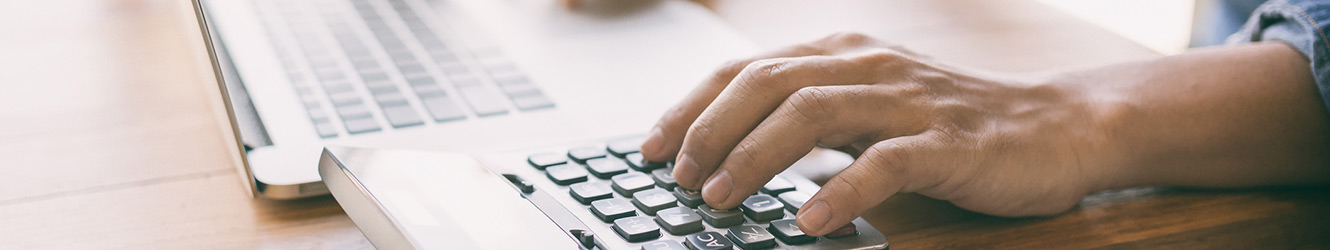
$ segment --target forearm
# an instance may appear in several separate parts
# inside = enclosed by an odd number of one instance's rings
[[[1094,189],[1099,190],[1125,187],[1154,185],[1212,187],[1319,184],[1330,182],[1330,124],[1305,58],[1288,46],[1276,42],[1204,50],[1147,61],[1126,63],[1100,68],[1062,73],[1053,78],[1053,82],[1076,85],[1094,109],[1111,150],[1123,160],[1109,165],[1116,169],[1105,171]]]

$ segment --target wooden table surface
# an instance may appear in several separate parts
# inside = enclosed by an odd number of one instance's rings
[[[0,78],[0,185],[0,249],[90,248],[211,249],[360,249],[372,247],[330,196],[285,202],[250,199],[228,159],[206,86],[213,81],[187,0],[59,0],[55,1],[0,1]],[[1014,249],[1049,248],[1235,248],[1239,249],[1330,248],[1330,192],[1323,189],[1203,190],[1140,188],[1091,195],[1072,210],[1059,216],[1036,218],[999,218],[966,212],[944,202],[913,195],[897,195],[864,216],[888,234],[893,249],[975,248]],[[707,2],[708,6],[761,45],[771,47],[807,40],[835,31],[859,31],[890,40],[952,63],[1005,71],[1026,71],[1152,56],[1153,52],[1091,25],[1029,0],[971,1],[961,0],[843,1],[754,0]]]

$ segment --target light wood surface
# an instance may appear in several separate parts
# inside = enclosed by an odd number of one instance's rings
[[[330,197],[281,202],[249,199],[229,162],[206,86],[212,79],[187,0],[61,0],[57,1],[0,1],[0,77],[0,177],[0,249],[125,249],[358,249],[373,248]],[[1014,219],[990,217],[962,211],[944,202],[906,194],[891,199],[865,217],[887,233],[894,249],[973,248],[1330,248],[1330,191],[1301,189],[1281,190],[1210,191],[1146,188],[1100,194],[1087,198],[1078,208],[1057,217]],[[772,47],[811,39],[835,31],[860,31],[899,43],[946,61],[1003,71],[1024,71],[1150,56],[1149,50],[1032,1],[928,1],[779,1],[712,1],[706,4],[762,46]]]

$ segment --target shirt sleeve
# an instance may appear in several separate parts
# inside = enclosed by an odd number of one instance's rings
[[[1330,111],[1330,61],[1330,41],[1327,37],[1327,28],[1326,24],[1330,24],[1330,1],[1304,0],[1272,0],[1263,4],[1254,11],[1252,15],[1239,31],[1229,37],[1227,43],[1232,44],[1245,43],[1261,41],[1278,41],[1288,44],[1300,52],[1309,60],[1311,69],[1322,99],[1323,104]]]

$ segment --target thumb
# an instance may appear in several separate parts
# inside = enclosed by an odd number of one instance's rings
[[[922,182],[917,178],[911,178],[923,170],[929,169],[930,159],[935,158],[936,143],[923,134],[889,139],[877,143],[867,148],[852,164],[832,178],[811,198],[800,209],[796,217],[799,228],[808,235],[819,236],[827,234],[852,221],[866,211],[908,186],[916,186],[929,183],[910,183],[911,181]]]

